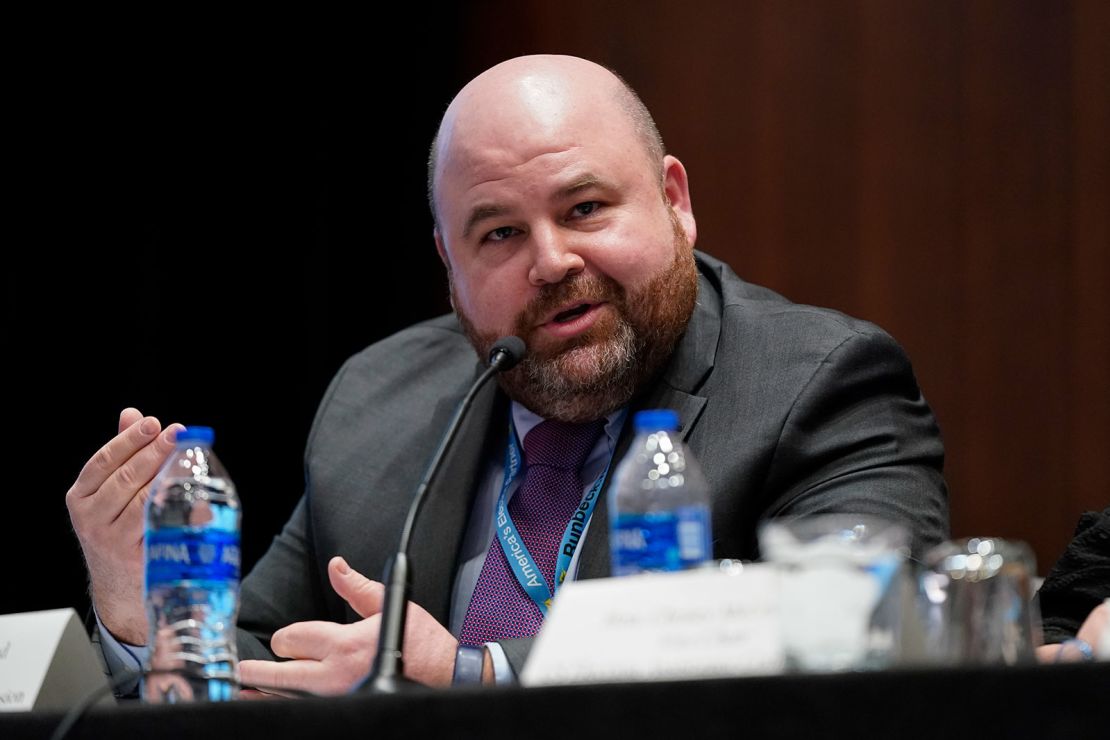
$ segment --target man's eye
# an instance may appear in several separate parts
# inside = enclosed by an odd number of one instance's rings
[[[493,230],[486,235],[484,239],[486,241],[502,241],[508,239],[516,233],[516,229],[513,227],[504,226]]]
[[[589,215],[597,210],[601,205],[596,201],[589,201],[577,204],[573,208],[573,215],[579,217]]]

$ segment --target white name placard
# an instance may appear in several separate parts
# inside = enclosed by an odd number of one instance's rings
[[[565,584],[560,590],[529,657],[520,682],[530,686],[562,684],[703,678],[780,673],[785,663],[779,624],[779,575],[772,567],[747,564],[739,574],[705,570],[581,581]]]
[[[99,687],[106,686],[107,681],[80,620],[72,608],[0,615],[0,711],[23,711],[35,709],[66,709]],[[113,702],[111,695],[107,694],[101,702]]]

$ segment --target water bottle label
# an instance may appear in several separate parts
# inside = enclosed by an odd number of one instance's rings
[[[705,507],[687,507],[674,511],[654,512],[642,514],[620,514],[613,521],[611,535],[613,575],[620,576],[646,571],[670,571],[684,569],[708,560],[711,556],[709,536],[709,515]]]
[[[158,584],[171,583],[187,580],[228,581],[238,582],[240,572],[240,553],[238,532],[222,530],[185,528],[166,528],[146,532],[146,576],[148,588]]]

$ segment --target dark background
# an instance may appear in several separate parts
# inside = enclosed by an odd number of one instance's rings
[[[301,494],[301,450],[318,400],[342,359],[378,338],[447,309],[445,276],[435,254],[424,196],[424,160],[440,114],[457,89],[481,69],[516,54],[545,51],[579,54],[616,68],[639,90],[690,174],[701,248],[727,260],[741,275],[801,302],[831,306],[877,322],[905,344],[946,436],[954,535],[1002,535],[1033,543],[1042,574],[1061,551],[1080,512],[1110,505],[1110,121],[1110,6],[1100,2],[884,2],[574,2],[474,2],[443,9],[394,9],[352,19],[127,19],[134,33],[105,18],[29,28],[8,97],[11,230],[6,234],[4,352],[10,397],[6,468],[14,473],[2,553],[6,573],[0,612],[84,604],[84,571],[63,498],[84,461],[114,434],[119,410],[130,404],[167,422],[210,424],[243,500],[245,559],[257,560]],[[384,40],[399,40],[402,52],[386,52]]]
[[[179,32],[138,45],[116,37],[97,48],[59,44],[26,91],[28,104],[19,110],[23,141],[17,212],[30,226],[9,249],[5,278],[5,347],[15,411],[8,431],[15,482],[3,551],[9,567],[0,611],[84,605],[85,574],[63,497],[87,459],[115,433],[119,411],[131,404],[167,423],[206,424],[217,429],[216,450],[239,488],[244,510],[244,559],[254,563],[284,522],[302,491],[302,450],[316,405],[342,360],[378,338],[449,309],[443,269],[435,253],[425,194],[424,162],[441,113],[459,84],[446,31],[453,25],[443,18],[421,31],[422,45],[405,56],[386,55],[379,44],[336,41],[338,46],[271,43],[250,37],[216,38]],[[403,19],[409,34],[421,27],[415,14]]]

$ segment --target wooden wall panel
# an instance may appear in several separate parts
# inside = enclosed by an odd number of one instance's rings
[[[996,534],[1030,541],[1044,571],[1060,553],[1081,510],[1110,506],[1110,344],[1108,186],[1110,4],[1098,2],[914,1],[855,0],[842,2],[573,2],[555,4],[478,3],[463,18],[459,81],[504,58],[539,51],[578,54],[615,67],[637,88],[655,114],[669,147],[689,168],[702,248],[728,260],[740,274],[801,302],[831,306],[879,323],[905,344],[945,433],[955,535]]]
[[[1071,257],[1068,286],[1072,319],[1063,343],[1071,368],[1067,378],[1070,399],[1067,423],[1069,490],[1075,492],[1075,503],[1110,501],[1110,324],[1110,91],[1110,6],[1093,1],[1077,5],[1069,20],[1073,46],[1070,69],[1071,163],[1069,241]]]
[[[956,413],[960,435],[954,472],[966,495],[956,501],[957,522],[988,522],[1000,531],[1019,533],[1043,550],[1050,532],[1066,532],[1073,517],[1061,504],[1069,503],[1067,413],[1067,352],[1063,350],[1070,313],[1067,294],[1069,177],[1068,126],[1068,39],[1065,7],[1049,3],[1030,5],[1020,14],[1007,13],[1002,3],[970,4],[963,26],[966,41],[961,68],[964,85],[962,101],[960,202],[963,213],[962,258],[958,264],[966,316],[954,338],[961,345],[966,382]]]

